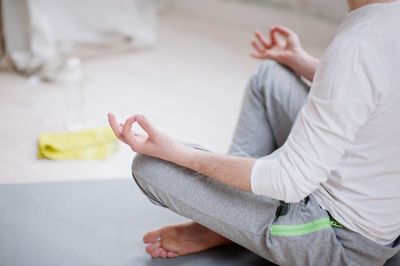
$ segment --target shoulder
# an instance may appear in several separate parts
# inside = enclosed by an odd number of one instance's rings
[[[373,61],[377,58],[376,55],[377,49],[372,45],[361,38],[357,39],[347,36],[338,36],[333,40],[324,53],[322,57],[318,68],[329,69],[333,69],[340,72],[358,69],[361,67],[364,67],[374,63]]]
[[[334,39],[322,57],[317,69],[310,94],[323,98],[357,97],[358,94],[369,95],[374,98],[377,93],[379,94],[379,85],[381,78],[379,67],[380,63],[379,55],[376,48],[369,43],[360,38],[356,39],[344,35]]]

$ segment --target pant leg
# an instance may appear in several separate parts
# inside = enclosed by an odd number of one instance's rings
[[[290,265],[294,266],[313,265],[317,266],[321,265],[344,266],[378,266],[383,265],[385,261],[400,251],[400,239],[391,246],[384,246],[366,238],[361,235],[342,226],[331,218],[328,212],[320,207],[312,194],[307,199],[300,202],[289,205],[289,209],[285,215],[279,215],[271,226],[271,230],[267,242],[267,249],[278,265]]]
[[[187,169],[159,159],[139,154],[135,158],[132,165],[133,176],[140,188],[152,203],[168,208],[179,215],[184,216],[197,222],[270,261],[279,265],[303,266],[316,265],[333,265],[338,266],[359,265],[379,265],[391,256],[383,254],[386,249],[345,228],[335,228],[331,225],[329,214],[319,206],[312,196],[307,200],[289,205],[289,210],[284,214],[278,212],[280,205],[279,201],[233,188]]]
[[[271,153],[281,146],[286,140],[293,124],[299,112],[305,103],[308,95],[309,87],[297,76],[291,71],[285,67],[273,61],[267,61],[260,66],[257,72],[250,80],[246,89],[242,104],[241,110],[230,148],[229,153],[234,155],[258,158],[265,156]]]
[[[193,220],[218,233],[238,244],[271,261],[274,259],[266,252],[266,238],[269,232],[269,228],[276,216],[276,211],[279,205],[279,201],[233,188],[190,170],[156,158],[138,154],[135,158],[132,165],[132,173],[134,178],[139,186],[151,202],[168,208],[178,214]]]

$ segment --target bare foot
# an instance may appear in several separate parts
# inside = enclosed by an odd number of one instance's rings
[[[195,222],[189,222],[180,224],[166,226],[162,228],[151,231],[145,234],[143,238],[144,243],[147,243],[146,252],[150,254],[153,257],[171,258],[183,255],[186,255],[202,251],[215,247],[232,243],[231,241],[211,230]]]

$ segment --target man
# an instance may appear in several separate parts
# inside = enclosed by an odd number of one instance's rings
[[[381,265],[400,250],[400,162],[400,26],[400,1],[368,0],[348,0],[350,11],[340,27],[335,38],[319,62],[304,51],[296,34],[283,26],[271,28],[269,41],[259,32],[255,33],[253,58],[269,59],[250,80],[229,154],[221,155],[182,145],[158,130],[143,115],[134,115],[119,125],[111,113],[108,120],[116,135],[138,153],[133,163],[133,175],[139,186],[153,203],[166,207],[179,214],[191,218],[193,222],[169,226],[149,232],[144,237],[147,252],[154,257],[174,257],[193,253],[234,242],[239,244],[275,263],[283,265]],[[131,129],[135,121],[146,131],[147,136],[135,134]],[[299,76],[306,78],[313,82],[310,92]]]

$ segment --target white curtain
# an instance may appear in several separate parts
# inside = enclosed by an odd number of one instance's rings
[[[69,53],[74,45],[81,44],[112,45],[110,44],[123,41],[132,46],[136,47],[152,45],[156,42],[156,29],[157,15],[161,0],[71,0],[3,0],[3,7],[4,31],[6,51],[18,71],[26,73],[33,73],[54,68],[58,65],[62,57]]]

